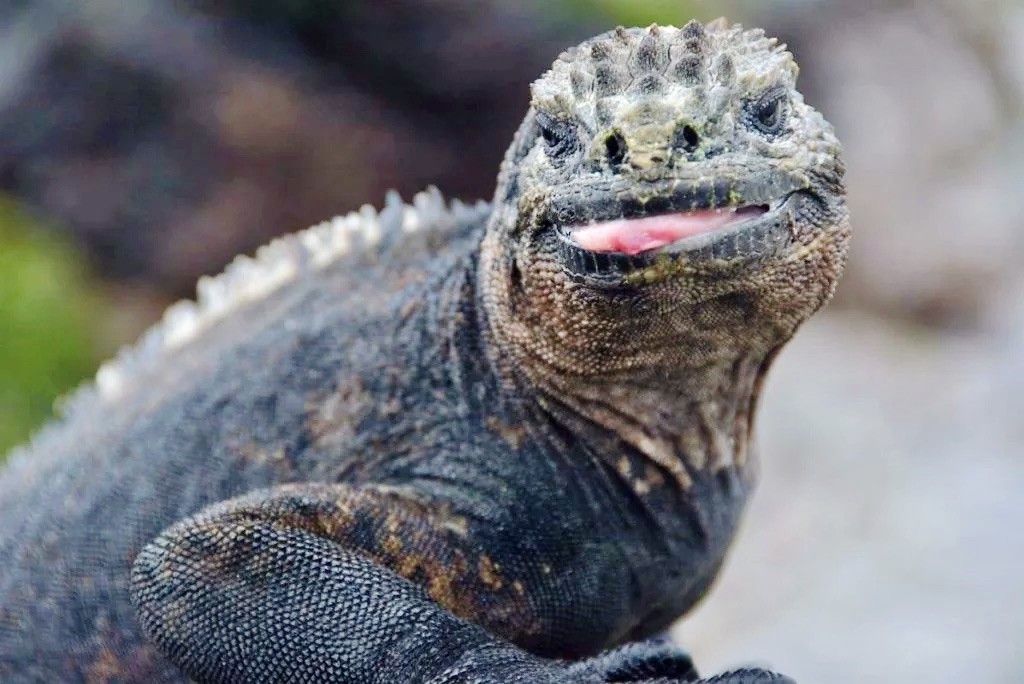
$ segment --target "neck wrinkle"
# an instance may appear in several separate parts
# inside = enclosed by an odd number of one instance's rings
[[[615,469],[624,441],[684,490],[691,488],[696,478],[731,469],[745,479],[752,477],[751,430],[763,377],[775,350],[757,342],[713,344],[719,338],[729,339],[728,330],[702,330],[697,323],[682,325],[671,335],[666,328],[649,328],[641,316],[629,317],[622,307],[623,319],[614,319],[615,309],[581,311],[578,300],[553,306],[515,289],[507,248],[501,241],[502,233],[492,224],[483,242],[478,283],[483,300],[481,327],[492,362],[505,386],[528,389],[526,396],[536,396],[542,409]],[[564,333],[588,314],[597,323],[575,339]],[[680,321],[694,320],[684,305],[662,315],[678,316]]]
[[[624,379],[626,372],[584,375],[568,372],[527,349],[515,347],[499,322],[489,315],[484,326],[495,365],[506,386],[525,385],[538,400],[541,408],[613,467],[621,455],[615,443],[626,442],[662,471],[668,473],[681,489],[688,490],[699,475],[733,467],[744,476],[753,461],[750,451],[753,415],[769,355],[752,353],[699,368],[676,368],[669,372],[656,368],[639,368]]]
[[[745,476],[751,463],[751,433],[764,359],[748,355],[728,364],[701,370],[700,375],[688,377],[688,385],[701,384],[705,390],[699,398],[681,391],[670,381],[659,387],[572,378],[568,380],[548,373],[527,373],[557,420],[592,425],[592,429],[576,430],[578,437],[591,443],[600,456],[614,463],[621,455],[607,452],[608,435],[626,442],[656,466],[669,473],[682,490],[689,489],[697,477],[731,468]]]

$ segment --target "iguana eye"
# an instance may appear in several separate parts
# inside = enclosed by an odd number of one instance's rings
[[[786,91],[782,87],[765,93],[760,99],[751,102],[748,106],[748,119],[759,132],[768,135],[779,135],[785,127],[787,110]]]
[[[577,150],[579,146],[578,134],[575,125],[570,121],[552,116],[546,112],[541,111],[537,112],[537,122],[540,128],[541,136],[545,143],[550,158],[562,158]]]

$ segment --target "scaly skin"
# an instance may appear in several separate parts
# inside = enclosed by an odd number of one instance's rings
[[[0,680],[50,680],[256,682],[691,682],[698,678],[687,655],[655,637],[703,596],[723,561],[754,479],[753,422],[760,389],[772,359],[800,325],[831,296],[842,268],[848,234],[839,146],[830,127],[795,91],[796,67],[788,53],[758,32],[692,22],[684,28],[619,29],[570,50],[534,86],[531,107],[505,159],[493,206],[439,211],[430,197],[349,220],[381,245],[340,251],[335,233],[308,233],[285,243],[264,276],[283,280],[278,288],[246,287],[225,307],[218,280],[206,285],[201,318],[177,311],[134,361],[100,373],[100,391],[77,401],[71,415],[14,458],[0,482]],[[766,205],[767,213],[724,231],[633,256],[586,252],[567,235],[578,224],[702,208]],[[734,684],[789,681],[765,671],[748,669],[701,681]]]

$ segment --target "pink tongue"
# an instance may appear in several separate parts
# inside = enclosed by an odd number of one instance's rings
[[[735,221],[738,217],[733,212],[698,211],[689,213],[669,214],[637,219],[611,221],[571,230],[572,239],[583,249],[593,252],[614,252],[632,255],[663,247],[688,237],[716,231]]]

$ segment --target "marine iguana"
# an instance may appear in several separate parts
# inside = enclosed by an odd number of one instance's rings
[[[0,478],[0,680],[18,681],[391,682],[680,682],[699,678],[686,654],[656,637],[705,594],[722,563],[754,480],[753,428],[758,398],[770,363],[795,330],[832,295],[843,266],[849,233],[840,147],[831,127],[796,91],[797,65],[777,40],[721,22],[615,30],[566,51],[533,86],[530,107],[503,164],[493,204],[447,204],[435,190],[418,195],[409,207],[392,195],[380,214],[369,208],[277,241],[198,285],[198,303],[179,304],[136,346],[99,371],[96,383],[69,400],[65,417],[13,456]],[[789,680],[765,671],[744,670],[705,680],[732,684]]]

